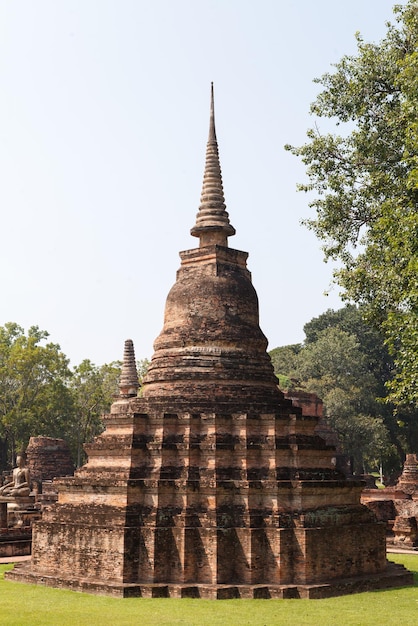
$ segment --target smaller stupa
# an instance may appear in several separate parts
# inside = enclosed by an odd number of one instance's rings
[[[414,494],[418,495],[418,462],[417,455],[411,453],[406,455],[402,473],[398,480],[396,487],[398,490],[402,491],[407,494],[412,496]]]

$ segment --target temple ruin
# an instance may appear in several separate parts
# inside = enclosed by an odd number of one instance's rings
[[[248,254],[228,247],[228,238],[236,234],[226,211],[216,135],[212,91],[209,135],[200,208],[190,234],[199,240],[199,247],[181,252],[181,266],[167,298],[163,328],[154,345],[154,353],[139,397],[133,342],[126,341],[119,395],[105,418],[106,430],[85,448],[89,461],[71,477],[57,479],[58,502],[44,512],[42,520],[34,524],[32,560],[5,574],[8,579],[126,597],[279,598],[318,598],[365,590],[412,584],[412,575],[403,568],[386,562],[385,527],[360,500],[363,482],[347,479],[335,466],[335,449],[314,432],[319,416],[306,414],[279,390],[267,349],[267,340],[259,326],[258,300],[246,263]]]
[[[55,477],[72,475],[74,471],[68,444],[62,439],[39,436],[30,438],[28,446],[25,453],[17,457],[17,466],[13,472],[6,477],[4,485],[0,487],[0,557],[6,557],[27,556],[31,554],[32,534],[32,526],[35,521],[41,518],[43,509],[58,500],[58,494],[52,482]],[[17,475],[19,484],[15,484]]]
[[[374,512],[379,520],[385,523],[387,527],[387,544],[394,548],[418,549],[418,462],[416,454],[407,454],[402,473],[394,487],[387,487],[383,489],[369,488],[364,489],[361,496],[361,502]]]

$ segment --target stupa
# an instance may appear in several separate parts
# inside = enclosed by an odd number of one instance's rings
[[[413,576],[401,567],[386,562],[385,528],[359,500],[363,482],[347,479],[335,467],[335,449],[314,433],[319,417],[306,415],[280,392],[267,351],[267,340],[259,326],[258,300],[246,263],[248,254],[228,247],[228,238],[236,234],[226,210],[216,134],[212,88],[209,135],[200,208],[190,234],[199,239],[199,247],[179,253],[182,261],[175,283],[167,297],[163,329],[154,344],[154,353],[139,396],[133,342],[126,341],[120,392],[105,419],[106,431],[87,447],[88,462],[71,477],[57,479],[58,501],[34,527],[32,560],[6,575],[10,579],[113,595],[152,597],[259,598],[322,597],[374,588],[410,584]]]

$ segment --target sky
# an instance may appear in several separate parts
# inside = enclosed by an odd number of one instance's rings
[[[26,330],[34,324],[47,331],[75,366],[86,358],[99,365],[122,358],[125,338],[133,339],[137,358],[151,358],[153,342],[162,329],[165,301],[180,264],[179,251],[196,247],[197,240],[189,235],[199,206],[209,122],[210,82],[214,81],[216,126],[227,209],[237,234],[228,240],[230,247],[249,252],[248,266],[260,300],[260,325],[269,340],[270,348],[304,341],[303,325],[329,308],[340,309],[339,287],[332,285],[333,263],[324,264],[320,241],[300,221],[314,216],[307,195],[296,191],[297,183],[306,180],[303,164],[283,148],[285,144],[301,145],[314,122],[308,110],[320,87],[312,79],[332,70],[331,64],[356,51],[355,32],[360,31],[366,41],[379,41],[385,34],[387,20],[393,21],[393,0],[257,0],[6,0],[0,0],[0,325],[14,321]]]

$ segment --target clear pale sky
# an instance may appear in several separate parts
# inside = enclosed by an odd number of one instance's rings
[[[237,233],[228,245],[250,253],[248,264],[260,302],[260,324],[272,348],[304,340],[303,325],[329,308],[341,308],[337,286],[327,296],[333,267],[324,263],[319,240],[299,222],[310,215],[309,197],[296,191],[296,183],[304,180],[304,167],[282,147],[287,143],[300,145],[313,122],[308,109],[319,88],[311,80],[331,69],[330,64],[356,51],[354,33],[359,30],[367,41],[378,41],[384,36],[388,19],[393,21],[392,0],[257,0],[0,0],[0,325],[10,321],[47,330],[75,366],[87,357],[99,365],[122,357],[124,339],[133,338],[137,358],[151,358],[153,341],[162,328],[165,300],[180,263],[178,251],[195,247],[198,241],[189,235],[199,204],[209,119],[210,82],[214,80],[216,124],[227,209]]]

